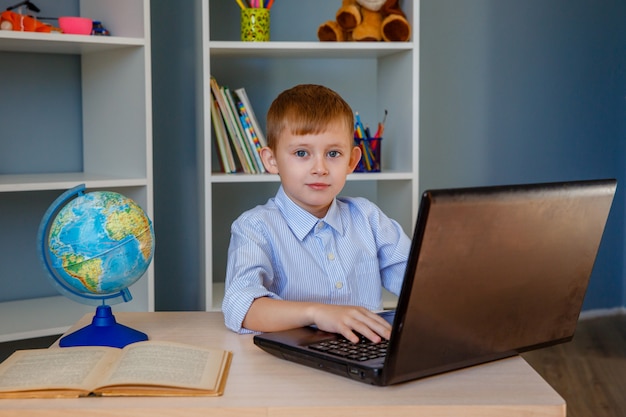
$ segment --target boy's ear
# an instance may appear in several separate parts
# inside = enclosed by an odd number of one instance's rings
[[[275,174],[279,174],[278,170],[275,157],[272,149],[268,147],[261,148],[260,154],[263,164],[266,170],[270,173]]]
[[[349,173],[353,172],[361,158],[362,154],[360,147],[356,146],[355,145],[352,149],[350,157],[349,169]]]

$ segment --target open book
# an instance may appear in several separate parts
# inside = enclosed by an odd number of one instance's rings
[[[132,343],[122,349],[98,346],[74,347],[27,350],[16,351],[0,365],[0,398],[54,398],[77,397],[92,395],[103,396],[218,396],[223,394],[233,353],[228,351],[191,346],[178,343],[155,341]]]

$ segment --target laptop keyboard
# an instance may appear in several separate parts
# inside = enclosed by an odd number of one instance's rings
[[[344,338],[329,340],[324,341],[309,345],[311,349],[354,360],[363,361],[384,357],[387,352],[388,341],[384,340],[376,344],[362,336],[360,341],[356,344]]]

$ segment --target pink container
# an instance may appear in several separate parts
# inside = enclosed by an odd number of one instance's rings
[[[71,34],[90,35],[92,30],[92,19],[80,17],[65,16],[58,18],[59,26],[65,34]]]

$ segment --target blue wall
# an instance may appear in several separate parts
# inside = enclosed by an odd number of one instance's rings
[[[201,168],[198,164],[196,113],[201,111],[196,96],[202,94],[196,80],[199,74],[196,64],[199,38],[196,33],[198,26],[189,16],[199,17],[195,2],[189,0],[151,1],[151,26],[153,89],[153,143],[155,218],[158,222],[157,237],[166,237],[158,240],[154,259],[155,271],[155,305],[157,310],[201,310],[204,295],[201,282],[200,257],[200,239],[203,228],[198,222],[201,215],[199,208],[199,177]]]
[[[613,177],[620,183],[584,306],[584,310],[613,308],[626,305],[624,266],[624,202],[626,190],[625,159],[626,41],[626,2],[617,0],[472,0],[422,0],[421,15],[420,136],[420,185],[422,189],[444,187],[551,181]]]

